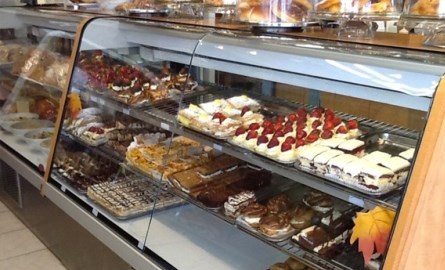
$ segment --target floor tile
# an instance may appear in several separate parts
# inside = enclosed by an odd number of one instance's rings
[[[3,234],[9,232],[26,228],[24,224],[13,214],[11,212],[7,211],[8,212],[0,212],[0,234]]]
[[[0,269],[22,270],[37,269],[60,270],[65,270],[65,268],[55,256],[49,251],[45,249],[45,250],[38,251],[14,257],[4,260],[0,261]]]
[[[9,210],[0,200],[0,213],[9,211]]]
[[[46,249],[46,248],[27,228],[25,229],[19,230],[6,233],[0,235],[0,260],[2,260],[24,254],[39,250]],[[0,269],[5,269],[3,268],[0,267]]]

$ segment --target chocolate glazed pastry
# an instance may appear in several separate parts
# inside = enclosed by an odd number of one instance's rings
[[[255,202],[250,204],[244,208],[241,212],[241,216],[242,214],[244,220],[251,226],[253,227],[257,227],[260,220],[267,212],[267,208],[264,206],[260,204]]]
[[[322,214],[326,214],[332,211],[334,203],[333,202],[331,198],[327,195],[320,192],[314,191],[307,194],[303,197],[303,202],[308,206],[312,208],[313,210]]]
[[[282,194],[280,194],[270,199],[267,204],[267,208],[270,214],[276,214],[280,212],[287,211],[289,208],[289,199],[286,195]]]
[[[288,213],[284,212],[281,212],[283,213],[268,215],[261,218],[260,223],[259,230],[269,236],[276,236],[287,232],[292,229],[289,222],[289,218]]]
[[[235,195],[237,192],[232,189],[225,187],[218,187],[214,188],[210,188],[200,193],[196,198],[206,206],[211,208],[215,208],[222,207],[225,201],[227,201],[228,197],[232,195]]]
[[[299,231],[312,225],[313,224],[313,220],[315,213],[312,209],[302,204],[298,204],[300,205],[297,205],[293,212],[291,214],[290,225]]]

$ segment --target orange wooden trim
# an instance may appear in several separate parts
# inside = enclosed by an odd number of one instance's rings
[[[81,39],[84,28],[88,23],[97,17],[91,17],[82,21],[77,28],[76,35],[74,41],[72,50],[70,58],[69,69],[69,78],[70,79],[66,80],[62,95],[60,99],[58,113],[55,126],[55,130],[59,132],[63,125],[63,120],[62,118],[65,107],[65,103],[69,92],[69,88],[71,80],[75,65],[75,61],[77,52],[81,43]],[[58,136],[52,136],[51,141],[50,149],[45,169],[44,178],[44,183],[48,182],[50,175],[51,168]],[[41,195],[43,193],[45,184],[42,184],[40,188]]]
[[[445,242],[440,243],[440,247],[428,243],[427,238],[433,243],[437,243],[437,238],[445,238],[443,231],[445,216],[445,186],[444,182],[445,170],[444,156],[445,144],[445,122],[445,82],[443,76],[436,93],[422,140],[398,218],[387,256],[384,268],[385,270],[406,269],[442,269],[444,265]],[[430,213],[432,209],[435,216],[420,218],[426,213]],[[438,196],[437,191],[442,191]],[[425,228],[428,232],[425,235]]]

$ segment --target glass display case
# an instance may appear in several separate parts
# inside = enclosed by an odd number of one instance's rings
[[[184,269],[268,269],[350,269],[381,268],[385,260],[388,239],[394,227],[390,225],[385,239],[365,262],[351,236],[354,231],[354,219],[381,208],[394,218],[403,203],[403,195],[409,185],[435,92],[445,67],[438,53],[336,42],[251,35],[245,32],[230,32],[117,18],[96,18],[85,25],[81,32],[68,90],[64,95],[63,112],[59,114],[56,143],[53,148],[48,184],[71,198],[132,245],[162,266]]]
[[[75,32],[81,20],[86,17],[82,15],[67,17],[65,12],[52,12],[36,11],[13,8],[1,8],[0,12],[1,16],[0,52],[1,108],[1,140],[3,144],[13,150],[41,171],[43,171],[47,161],[51,137],[54,132],[54,127],[60,100],[69,72],[69,59]]]

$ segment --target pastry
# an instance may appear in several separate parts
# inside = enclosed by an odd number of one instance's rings
[[[411,15],[420,15],[435,16],[442,15],[443,10],[442,12],[440,9],[441,1],[437,0],[419,0],[411,7],[410,12]]]
[[[343,168],[349,163],[353,161],[358,159],[357,157],[349,154],[342,154],[328,161],[328,173],[333,176],[338,177],[343,173]]]
[[[259,231],[270,237],[276,237],[285,234],[289,233],[292,229],[289,222],[289,217],[287,213],[285,212],[281,212],[283,213],[275,214],[268,214],[260,219]]]
[[[320,227],[314,226],[312,226],[302,230],[301,232],[296,235],[292,236],[292,240],[296,242],[301,246],[309,250],[313,250],[318,247],[327,242],[331,239],[327,232]]]
[[[362,185],[371,190],[377,190],[386,189],[388,186],[391,187],[393,186],[392,180],[394,176],[393,171],[382,166],[369,163],[362,167],[361,172],[359,178],[359,184]]]
[[[216,99],[210,102],[204,103],[199,104],[199,105],[207,114],[212,115],[218,112],[219,112],[223,113],[226,117],[230,117],[241,113],[240,111],[236,112],[231,111],[232,106],[224,99]]]
[[[331,235],[339,235],[345,231],[351,229],[353,226],[353,218],[355,214],[354,210],[347,211],[343,213],[337,212],[339,211],[334,210],[327,216],[322,218],[320,222],[320,226],[327,232]]]
[[[314,168],[315,166],[317,172],[321,174],[326,174],[328,170],[327,165],[330,160],[338,156],[343,154],[343,152],[339,150],[329,150],[320,154],[314,158]]]
[[[380,164],[384,161],[391,158],[391,155],[387,153],[379,151],[375,151],[371,153],[364,156],[363,159],[364,159],[375,164]]]
[[[285,194],[282,194],[275,196],[268,200],[267,207],[269,213],[274,214],[275,214],[286,211],[288,210],[290,205],[289,199]]]
[[[403,183],[406,179],[411,165],[410,162],[402,158],[396,156],[385,160],[380,164],[394,172],[394,181],[399,184]]]
[[[260,109],[260,104],[255,100],[245,95],[240,95],[242,96],[237,96],[227,99],[227,103],[228,102],[234,107],[238,109],[241,109],[245,107],[251,108],[249,109],[254,112]]]
[[[289,257],[285,262],[289,267],[290,270],[302,270],[306,269],[306,265],[302,263],[297,260],[296,260],[291,257]]]
[[[290,223],[292,227],[299,231],[303,229],[312,225],[313,224],[313,220],[312,220],[315,214],[313,210],[310,208],[304,205],[300,204],[290,213],[291,216]]]
[[[332,148],[337,148],[340,144],[345,142],[347,140],[343,138],[331,138],[329,139],[328,139],[320,141],[320,145],[325,146]]]
[[[301,167],[313,170],[315,169],[314,164],[314,158],[318,155],[329,150],[330,150],[330,148],[325,146],[317,145],[308,145],[298,149],[299,163]]]
[[[359,157],[363,156],[365,147],[365,143],[363,141],[355,139],[350,139],[338,145],[338,149],[339,149],[345,152],[345,153],[354,155]]]
[[[303,203],[310,207],[315,211],[322,214],[325,214],[333,210],[334,203],[330,196],[327,195],[323,193],[316,191],[312,191],[303,196],[303,200],[302,198]]]
[[[414,148],[410,148],[406,150],[400,153],[399,152],[399,156],[409,161],[412,161],[414,154],[415,150]]]
[[[233,195],[229,196],[227,200],[224,204],[224,208],[226,216],[230,217],[235,218],[240,214],[241,210],[245,208],[248,205],[256,201],[256,197],[253,191],[244,191],[243,192]]]
[[[353,184],[358,183],[359,179],[359,176],[362,171],[362,168],[373,163],[365,159],[357,159],[345,165],[340,176],[340,181],[345,181]]]
[[[197,168],[197,172],[201,178],[209,178],[215,176],[224,172],[227,172],[235,169],[239,166],[243,164],[243,161],[228,155],[221,155],[214,160],[208,163],[202,165]]]
[[[261,204],[255,202],[248,205],[243,209],[242,209],[240,213],[242,217],[242,219],[252,227],[256,228],[259,224],[260,220],[263,216],[267,214],[267,207]]]

